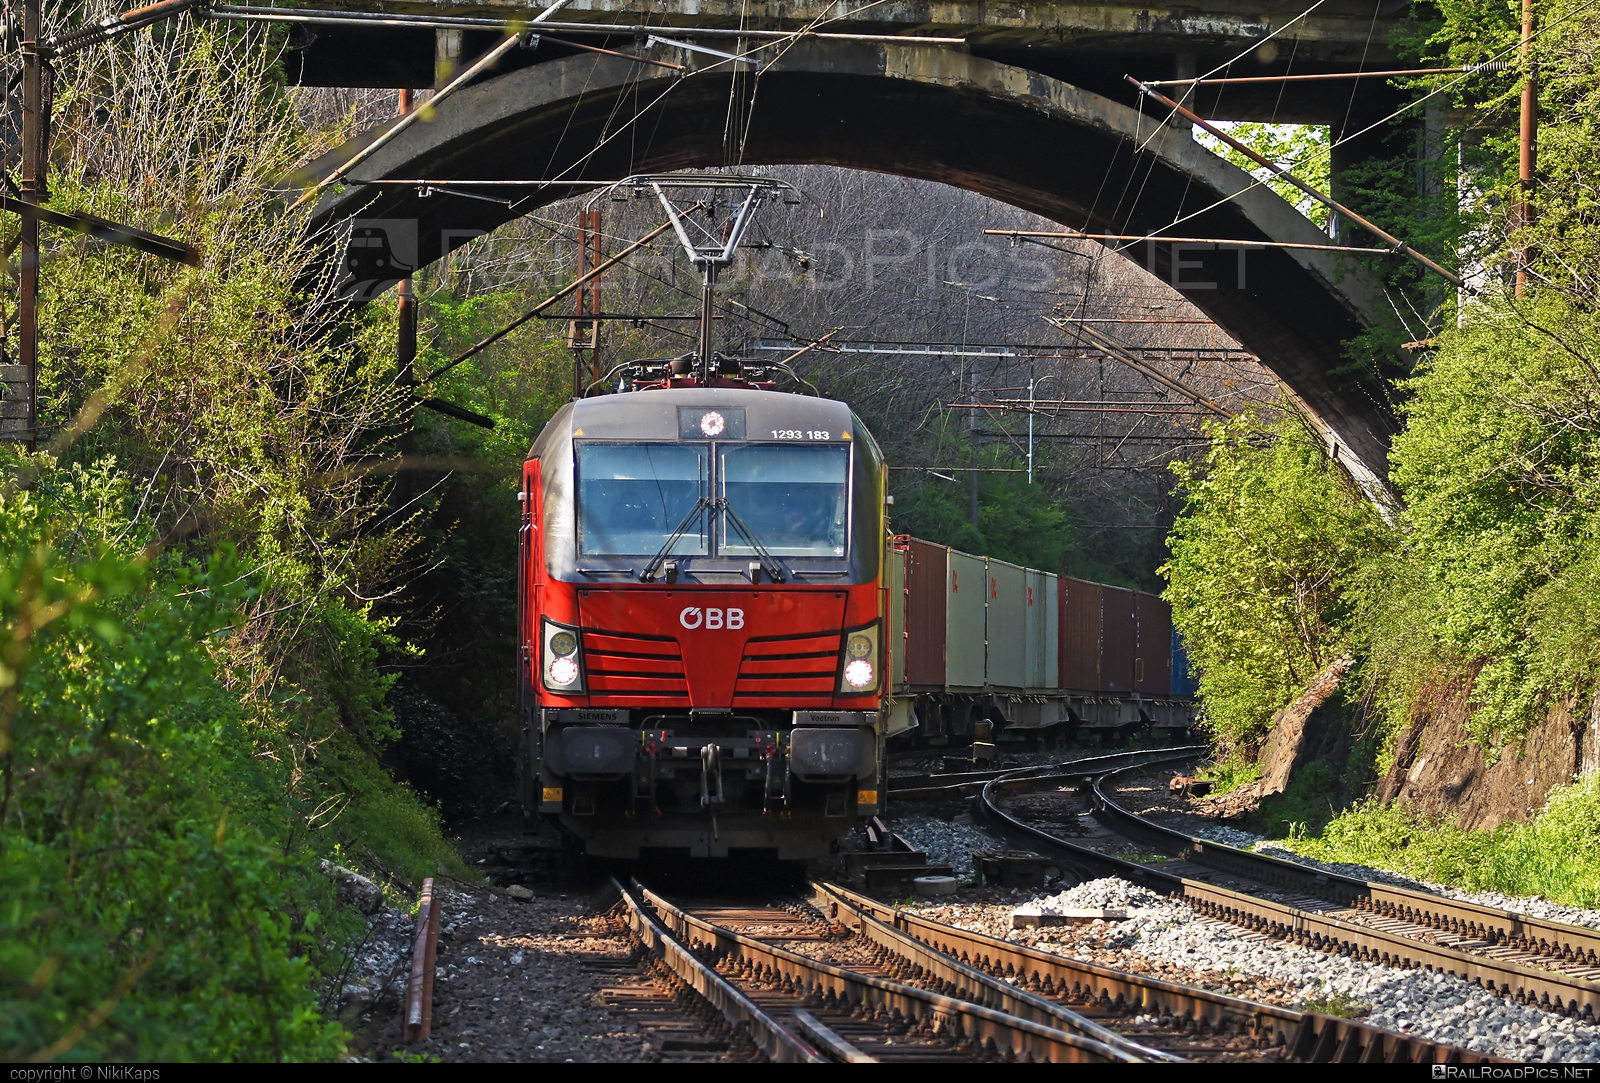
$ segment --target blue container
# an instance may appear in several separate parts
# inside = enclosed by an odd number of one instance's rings
[[[1171,694],[1175,697],[1192,698],[1198,693],[1198,676],[1192,669],[1179,631],[1174,626],[1171,633]]]

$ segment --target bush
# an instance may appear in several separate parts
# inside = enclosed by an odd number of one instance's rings
[[[1413,384],[1406,431],[1395,440],[1392,473],[1407,497],[1411,547],[1425,572],[1434,633],[1463,663],[1478,666],[1469,733],[1487,747],[1516,743],[1556,700],[1573,693],[1592,693],[1600,679],[1600,477],[1600,437],[1590,420],[1600,406],[1600,390],[1591,359],[1600,348],[1600,315],[1550,292],[1528,302],[1489,297],[1470,310],[1465,324],[1440,337],[1438,351]]]
[[[1205,719],[1224,756],[1253,757],[1277,710],[1292,701],[1318,671],[1351,646],[1360,571],[1366,561],[1395,547],[1395,536],[1366,498],[1327,454],[1297,414],[1289,410],[1274,421],[1252,410],[1211,428],[1212,446],[1202,466],[1172,463],[1186,494],[1186,506],[1169,539],[1171,558],[1160,570],[1169,583],[1164,593],[1198,674]]]
[[[205,569],[170,559],[152,568],[100,544],[87,551],[68,548],[87,518],[102,516],[126,480],[103,471],[97,477],[79,469],[53,494],[9,493],[0,504],[0,745],[5,778],[0,814],[0,881],[7,886],[0,912],[0,1046],[19,1059],[253,1060],[329,1058],[343,1049],[342,1030],[319,1016],[303,941],[321,920],[312,910],[293,928],[291,894],[310,902],[316,893],[296,883],[295,867],[261,826],[274,823],[270,781],[252,756],[241,705],[216,681],[205,643],[231,620],[239,595],[237,567],[222,553]]]

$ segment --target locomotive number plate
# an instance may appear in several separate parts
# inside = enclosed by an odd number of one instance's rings
[[[771,437],[776,440],[810,440],[827,441],[833,438],[831,432],[826,430],[771,430]]]

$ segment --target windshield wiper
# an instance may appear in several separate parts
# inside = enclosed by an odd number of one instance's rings
[[[702,496],[698,499],[652,559],[639,574],[640,582],[649,582],[659,577],[663,566],[675,545],[687,532],[702,509],[722,510],[737,531],[756,552],[762,569],[773,582],[784,582],[786,577],[782,568],[739,515],[732,508],[727,499]]]
[[[640,573],[639,578],[641,582],[649,582],[658,577],[662,566],[672,549],[688,530],[702,509],[716,506],[716,501],[704,496],[700,496],[673,532],[651,560]]]
[[[772,556],[738,514],[734,511],[726,498],[721,498],[712,501],[713,506],[719,507],[724,511],[727,518],[757,553],[761,566],[773,582],[783,582],[785,578],[783,571]]]

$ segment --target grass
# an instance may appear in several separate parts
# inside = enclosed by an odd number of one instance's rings
[[[1257,762],[1234,753],[1224,759],[1202,767],[1196,775],[1201,779],[1213,783],[1212,793],[1221,795],[1261,778],[1261,767]]]
[[[1476,891],[1496,891],[1515,896],[1541,896],[1559,904],[1600,909],[1600,775],[1588,775],[1572,784],[1552,790],[1545,807],[1529,822],[1507,821],[1491,831],[1467,831],[1447,822],[1421,819],[1400,808],[1369,803],[1352,808],[1330,821],[1316,837],[1286,839],[1284,845],[1299,853],[1325,861],[1358,863],[1392,870],[1422,879]]]
[[[1343,992],[1331,991],[1324,985],[1321,992],[1307,1000],[1302,1007],[1304,1011],[1340,1018],[1354,1018],[1367,1014],[1372,1006]]]
[[[1248,819],[1246,826],[1271,836],[1286,835],[1292,840],[1320,830],[1336,817],[1336,807],[1340,803],[1339,780],[1333,766],[1323,761],[1314,761],[1300,770],[1284,792],[1267,796],[1261,800],[1257,809]]]

